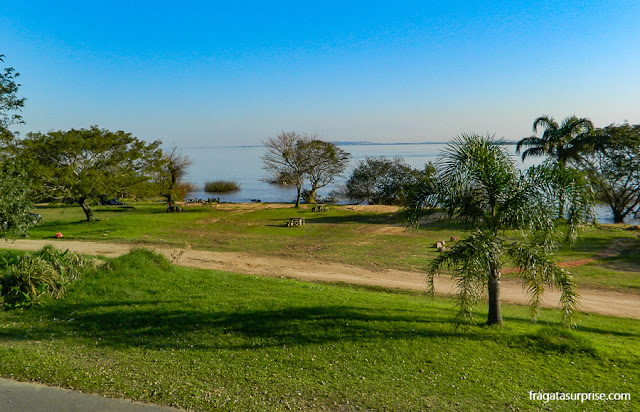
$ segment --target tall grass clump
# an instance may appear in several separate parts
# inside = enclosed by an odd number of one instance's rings
[[[34,254],[26,254],[20,255],[13,252],[6,252],[0,258],[0,271],[4,272],[4,276],[0,280],[0,305],[6,308],[27,307],[37,304],[43,296],[50,296],[57,300],[64,294],[69,284],[80,278],[84,270],[89,266],[90,262],[78,253],[68,251],[62,252],[49,245]]]
[[[210,193],[225,193],[232,192],[240,190],[240,186],[237,182],[233,181],[221,180],[212,181],[206,182],[204,186],[205,192]]]

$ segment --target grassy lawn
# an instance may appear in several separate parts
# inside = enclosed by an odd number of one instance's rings
[[[398,293],[175,267],[148,252],[138,251],[114,260],[76,282],[62,300],[49,300],[31,309],[0,312],[0,375],[38,381],[92,392],[199,410],[227,409],[242,410],[419,410],[431,408],[435,410],[640,410],[640,321],[584,314],[578,318],[579,329],[571,331],[557,327],[560,313],[543,309],[538,324],[529,323],[526,308],[506,305],[503,309],[506,326],[502,329],[476,327],[457,331],[451,323],[454,307],[449,299],[431,299],[416,293]],[[548,392],[629,392],[631,402],[553,402],[529,401],[528,390]],[[185,213],[185,221],[203,219],[199,212]],[[478,307],[477,320],[483,322],[485,307]]]
[[[30,230],[32,239],[52,238],[56,232],[62,232],[66,239],[71,239],[163,245],[220,251],[251,252],[300,259],[321,259],[371,268],[377,267],[412,270],[422,270],[437,253],[433,246],[436,241],[456,236],[464,237],[468,229],[459,224],[443,221],[423,224],[419,230],[405,230],[403,222],[395,213],[381,213],[350,210],[344,206],[332,207],[329,212],[318,214],[305,207],[297,210],[288,205],[270,205],[276,208],[250,209],[245,205],[198,206],[186,207],[184,213],[165,213],[165,206],[158,203],[136,203],[134,210],[105,206],[96,207],[97,222],[85,222],[83,213],[79,207],[40,207],[37,212],[43,215],[43,224]],[[637,231],[624,230],[619,226],[608,225],[585,230],[575,245],[555,254],[560,261],[591,259],[591,263],[569,268],[581,286],[608,287],[640,292],[640,239]],[[305,216],[307,225],[297,228],[287,228],[284,221],[293,216]],[[516,233],[506,233],[511,237],[517,237]]]

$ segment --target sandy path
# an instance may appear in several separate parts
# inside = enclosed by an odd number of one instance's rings
[[[372,270],[342,264],[313,261],[303,261],[274,257],[257,256],[246,253],[217,252],[145,246],[162,253],[179,265],[198,268],[222,270],[261,276],[280,277],[289,277],[297,279],[336,282],[414,290],[426,290],[425,273],[384,269]],[[581,310],[599,314],[640,319],[640,295],[630,293],[592,289],[580,289]],[[67,249],[90,255],[99,255],[114,257],[127,253],[134,245],[126,244],[59,240],[20,240],[0,243],[0,248],[7,249],[38,250],[46,244],[52,244],[61,249]],[[527,304],[528,299],[520,283],[510,280],[503,280],[501,290],[502,301],[517,304]],[[454,293],[454,282],[450,277],[442,276],[435,280],[436,293],[445,295]],[[545,293],[543,307],[558,307],[560,293],[554,290],[550,290]]]

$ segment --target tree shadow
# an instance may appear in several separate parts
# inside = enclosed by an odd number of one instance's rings
[[[349,223],[372,224],[385,224],[402,223],[402,220],[398,217],[396,213],[381,213],[361,214],[339,215],[341,216],[323,214],[324,212],[315,212],[307,211],[303,214],[308,224],[334,224]]]
[[[121,301],[87,305],[83,304],[57,305],[47,308],[40,308],[37,315],[47,319],[40,327],[8,325],[0,330],[0,339],[17,340],[46,340],[54,336],[74,336],[105,346],[120,348],[137,347],[160,349],[182,346],[201,349],[248,349],[258,347],[300,346],[321,344],[329,342],[364,342],[382,339],[388,340],[403,339],[453,337],[475,340],[492,339],[485,334],[471,334],[456,330],[450,319],[442,319],[442,309],[438,309],[437,316],[410,311],[394,310],[386,314],[375,313],[370,309],[356,307],[323,305],[264,310],[226,311],[216,311],[180,308],[180,302],[176,301],[170,304],[165,301]]]

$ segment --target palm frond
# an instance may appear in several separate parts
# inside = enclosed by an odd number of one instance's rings
[[[536,320],[544,291],[546,286],[556,286],[561,292],[560,302],[563,314],[562,321],[566,324],[573,326],[573,315],[578,303],[578,295],[575,283],[570,275],[562,268],[548,258],[544,250],[539,247],[515,242],[507,251],[509,258],[515,263],[519,270],[519,275],[522,279],[529,295],[530,313],[532,320]]]
[[[539,127],[541,127],[547,129],[558,129],[558,124],[553,118],[553,117],[546,115],[542,115],[534,120],[533,127],[533,133],[537,133]]]
[[[443,252],[432,261],[428,269],[429,279],[445,270],[450,271],[455,279],[457,288],[456,305],[458,310],[455,319],[456,325],[470,324],[472,320],[472,310],[482,296],[493,266],[499,265],[502,247],[501,241],[490,234],[478,230],[466,239],[460,241],[449,250]]]

